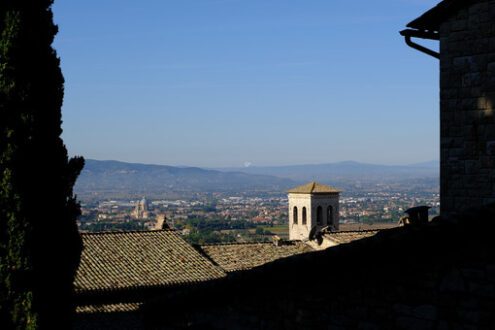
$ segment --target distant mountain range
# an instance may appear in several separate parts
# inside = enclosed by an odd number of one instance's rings
[[[207,169],[192,167],[178,167],[162,165],[152,165],[129,163],[109,160],[103,161],[87,159],[85,167],[75,185],[75,193],[85,195],[103,193],[147,194],[158,194],[170,192],[184,192],[261,191],[282,192],[297,185],[313,181],[318,181],[325,184],[341,184],[352,181],[373,182],[395,182],[414,179],[439,178],[439,161],[434,161],[403,166],[391,166],[361,163],[350,161],[337,163],[263,167],[246,167]]]
[[[83,170],[77,181],[74,189],[76,193],[106,192],[153,193],[160,193],[172,191],[178,192],[211,191],[232,191],[263,190],[272,191],[276,189],[283,191],[294,185],[292,180],[268,175],[250,174],[234,171],[224,172],[213,170],[208,170],[195,167],[177,167],[161,165],[152,165],[129,163],[109,160],[103,161],[87,159]]]
[[[216,170],[228,172],[234,171],[255,174],[271,175],[277,177],[290,179],[298,182],[317,181],[326,182],[348,180],[379,181],[394,181],[414,178],[439,177],[439,161],[432,161],[419,163],[408,165],[382,165],[362,163],[351,161],[345,161],[334,163],[281,166],[259,167],[254,166],[246,167],[216,168]]]

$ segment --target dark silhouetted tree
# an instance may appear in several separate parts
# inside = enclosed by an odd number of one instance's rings
[[[74,309],[71,300],[73,278],[79,262],[81,243],[76,224],[76,218],[80,213],[80,208],[73,194],[73,185],[84,164],[83,157],[69,159],[61,137],[61,109],[63,97],[63,78],[58,57],[51,45],[58,28],[53,23],[51,7],[52,0],[0,0],[0,260],[0,325],[2,329],[51,328],[69,328]]]

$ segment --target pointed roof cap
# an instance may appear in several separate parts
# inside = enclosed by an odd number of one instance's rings
[[[297,187],[287,191],[289,193],[311,194],[321,194],[336,193],[340,193],[341,191],[325,185],[315,182],[310,182],[310,183]]]

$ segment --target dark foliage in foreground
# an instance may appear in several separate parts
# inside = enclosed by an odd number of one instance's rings
[[[57,29],[52,20],[51,0],[1,0],[0,6],[0,322],[3,329],[47,328],[70,328],[69,323],[74,311],[71,301],[72,281],[80,258],[81,244],[75,220],[80,213],[80,208],[73,195],[73,185],[84,164],[83,158],[69,158],[61,137],[61,111],[64,81],[57,56],[51,45]]]

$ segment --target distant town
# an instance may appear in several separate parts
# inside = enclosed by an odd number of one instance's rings
[[[196,193],[178,198],[157,199],[144,196],[140,199],[128,200],[100,200],[82,204],[82,214],[78,220],[79,229],[84,232],[161,229],[164,225],[178,230],[188,242],[195,244],[233,242],[268,241],[273,234],[286,239],[288,235],[288,203],[287,194],[278,192],[270,193],[265,192],[259,197],[252,193],[242,192],[235,194],[231,192],[219,192],[217,193]],[[421,185],[413,189],[398,189],[392,185],[379,184],[363,187],[349,184],[340,199],[340,216],[341,230],[361,230],[396,226],[404,211],[413,206],[424,205],[430,206],[430,218],[439,214],[439,194],[434,183],[427,185]]]

